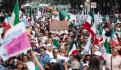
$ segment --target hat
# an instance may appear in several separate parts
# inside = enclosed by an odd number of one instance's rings
[[[94,54],[98,56],[101,56],[101,52],[97,51],[94,53]]]
[[[50,63],[57,63],[57,60],[56,59],[52,59],[51,58]]]
[[[110,40],[110,44],[113,46],[117,45],[117,42],[113,40]]]
[[[72,53],[72,55],[77,55],[78,54],[78,50],[73,50]]]
[[[47,48],[48,48],[53,45],[49,43],[48,45],[47,43]]]

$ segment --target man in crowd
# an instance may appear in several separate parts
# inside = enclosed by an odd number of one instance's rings
[[[40,51],[40,55],[38,57],[39,60],[42,65],[45,66],[45,65],[48,61],[49,63],[50,57],[46,52],[46,48],[45,47],[41,47],[39,51]]]
[[[100,67],[100,62],[103,61],[102,55],[103,54],[99,52],[103,50],[102,49],[97,43],[96,47],[93,43],[94,37],[91,38],[91,31],[94,35],[95,36],[99,35],[94,33],[99,33],[98,30],[95,30],[95,32],[93,32],[93,28],[91,28],[88,31],[84,28],[82,23],[77,25],[75,25],[76,21],[75,23],[76,19],[71,25],[70,23],[69,28],[67,31],[67,35],[66,33],[62,34],[58,32],[53,33],[48,29],[49,25],[49,21],[48,17],[44,15],[44,13],[48,13],[45,8],[40,10],[44,12],[39,12],[40,15],[37,16],[39,16],[47,19],[36,19],[35,20],[33,25],[30,25],[26,24],[27,26],[27,31],[30,27],[30,31],[28,32],[31,44],[32,50],[28,50],[33,52],[24,53],[22,56],[21,54],[11,58],[12,59],[9,59],[5,62],[0,62],[0,70],[4,70],[4,68],[9,69],[15,69],[22,70],[26,69],[31,70],[53,70],[81,70],[79,69],[85,70],[89,70],[89,69],[92,65],[92,68],[96,70],[100,70],[99,68],[102,68],[102,66]],[[105,65],[107,70],[121,70],[121,58],[119,54],[117,49],[113,48],[114,49],[111,49],[111,54],[107,54],[104,59],[106,61],[106,65]],[[109,39],[111,35],[112,37],[112,27],[113,29],[112,23],[103,23],[105,24],[101,24],[103,31],[107,32],[101,35],[101,37],[103,37],[104,42],[105,40],[103,36],[104,34],[106,38],[107,36]],[[3,36],[4,30],[2,30],[2,26],[0,26],[0,43],[3,38],[4,40]],[[85,53],[87,52],[90,52],[87,54]],[[95,25],[93,24],[94,25],[89,25],[91,26]],[[97,26],[94,27],[97,28]],[[35,54],[34,55],[34,56],[31,55]],[[87,21],[86,19],[85,22]],[[30,23],[32,22],[31,20]],[[105,44],[101,45],[102,46]],[[36,18],[36,16],[34,17]],[[43,22],[42,20],[44,20]],[[69,20],[68,22],[70,22]],[[120,28],[119,26],[118,28]],[[102,29],[98,29],[100,30]],[[110,43],[109,45],[111,45]],[[90,46],[91,44],[91,48]],[[109,47],[111,48],[113,47]],[[36,55],[35,53],[36,51]],[[75,53],[76,51],[76,55]],[[104,69],[100,69],[102,70]],[[40,16],[41,15],[43,16]],[[85,51],[86,49],[86,52]],[[79,55],[80,54],[82,55]]]

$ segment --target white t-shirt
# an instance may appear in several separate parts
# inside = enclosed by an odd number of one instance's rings
[[[74,60],[73,62],[72,60],[71,66],[72,64],[72,69],[80,69],[80,63],[78,61]]]
[[[31,61],[27,62],[26,64],[28,68],[28,70],[35,70],[35,64]]]
[[[42,38],[42,42],[45,43],[47,39],[47,36],[43,36]]]
[[[48,51],[47,49],[46,53],[50,56],[50,59],[54,58],[53,55],[53,53]]]
[[[57,59],[58,60],[65,60],[66,62],[70,59],[69,58],[58,54]]]

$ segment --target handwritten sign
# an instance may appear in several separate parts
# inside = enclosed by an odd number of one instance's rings
[[[51,31],[57,31],[68,30],[68,21],[53,21],[51,22],[50,23],[50,28],[49,26],[50,30]]]

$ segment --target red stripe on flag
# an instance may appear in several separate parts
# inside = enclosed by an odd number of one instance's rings
[[[5,34],[6,33],[8,29],[9,30],[11,27],[11,26],[5,22],[4,23],[3,21],[2,26],[4,29]]]
[[[95,45],[99,44],[99,42],[98,38],[97,38],[95,33],[91,30],[91,26],[87,21],[83,26],[91,35],[93,39],[93,45]]]
[[[93,37],[97,35],[91,30],[91,26],[87,21],[83,26],[92,36]]]

